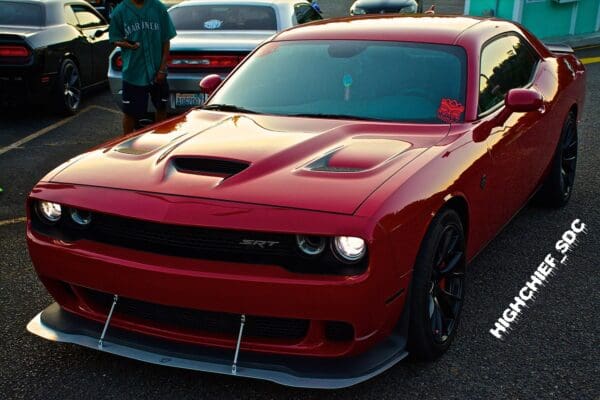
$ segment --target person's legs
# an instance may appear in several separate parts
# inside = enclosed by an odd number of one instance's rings
[[[123,131],[124,135],[128,134],[134,131],[136,126],[137,121],[143,117],[147,110],[148,102],[148,96],[149,86],[141,86],[133,85],[123,81],[122,93],[123,113],[124,111],[123,124]]]
[[[160,83],[155,82],[152,86],[151,93],[151,98],[154,106],[156,110],[155,117],[155,122],[159,122],[165,120],[167,117],[167,107],[169,99],[169,88],[166,79]]]

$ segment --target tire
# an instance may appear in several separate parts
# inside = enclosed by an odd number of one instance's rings
[[[577,132],[577,123],[575,114],[572,110],[568,115],[563,125],[559,142],[551,163],[549,175],[546,178],[540,190],[536,195],[536,202],[544,207],[559,208],[565,206],[569,201],[572,193],[575,177],[577,158],[578,137]]]
[[[79,109],[81,102],[81,76],[77,66],[71,59],[67,59],[62,62],[59,72],[59,75],[55,91],[56,102],[55,103],[57,111],[60,113],[68,115],[75,115]]]
[[[450,208],[446,208],[439,212],[433,220],[421,245],[413,273],[410,303],[410,315],[408,345],[409,351],[412,357],[420,360],[431,361],[439,357],[448,349],[456,334],[464,299],[465,285],[465,269],[466,265],[464,228],[457,212]]]

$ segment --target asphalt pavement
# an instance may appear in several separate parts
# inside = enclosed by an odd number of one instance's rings
[[[600,144],[600,63],[588,65],[587,103],[580,125],[580,150],[575,188],[570,204],[560,211],[526,206],[468,268],[468,289],[458,337],[447,354],[434,363],[402,362],[382,375],[358,386],[333,392],[292,389],[269,383],[174,369],[146,364],[71,345],[52,343],[29,334],[25,329],[27,322],[52,301],[36,277],[27,252],[23,222],[25,197],[37,180],[51,169],[88,148],[119,135],[120,115],[105,88],[89,95],[80,114],[70,119],[60,119],[40,107],[25,112],[7,111],[0,112],[0,185],[4,190],[0,197],[0,399],[314,399],[527,399],[600,399],[600,373],[598,329],[600,322],[599,304],[600,212],[599,186]],[[565,266],[552,275],[512,327],[504,342],[498,340],[488,332],[535,270],[576,218],[587,224],[587,233],[581,235]],[[586,50],[585,57],[600,57],[600,48]],[[31,139],[14,148],[5,147],[25,138]]]

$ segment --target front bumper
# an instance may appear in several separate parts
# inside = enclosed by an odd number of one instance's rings
[[[232,368],[234,355],[233,351],[210,349],[197,346],[181,345],[156,340],[116,329],[108,329],[101,346],[99,340],[103,326],[67,312],[54,303],[30,321],[27,327],[28,331],[48,340],[70,343],[145,362],[185,369],[266,380],[288,386],[307,388],[336,389],[351,386],[372,378],[390,368],[407,356],[405,349],[406,339],[398,334],[394,334],[367,352],[355,357],[329,360],[244,353],[240,353],[235,370]]]
[[[30,254],[37,273],[50,293],[68,315],[76,315],[77,324],[98,326],[107,320],[107,306],[99,307],[86,292],[92,291],[119,296],[130,301],[177,311],[182,308],[194,311],[239,316],[307,321],[309,327],[300,335],[282,337],[264,336],[246,337],[239,343],[241,352],[248,360],[265,357],[286,357],[281,365],[304,364],[310,358],[310,365],[357,358],[383,346],[387,354],[351,373],[353,377],[341,386],[357,383],[389,367],[403,357],[404,342],[394,332],[404,308],[410,275],[394,264],[386,234],[363,217],[237,203],[80,186],[42,183],[34,188],[30,198],[57,202],[66,205],[143,220],[184,225],[267,232],[290,232],[319,235],[350,235],[363,237],[369,241],[369,266],[365,272],[355,276],[322,275],[290,272],[276,265],[230,262],[171,256],[87,240],[69,242],[43,235],[32,228],[32,221],[28,220],[27,235]],[[108,332],[119,330],[143,339],[162,343],[166,346],[190,346],[227,353],[227,363],[218,362],[212,367],[194,362],[192,369],[219,372],[231,361],[231,353],[236,346],[237,336],[232,330],[215,332],[150,318],[117,306]],[[97,339],[98,328],[91,334],[75,334],[43,319],[33,323],[44,338],[63,332],[60,339],[92,347],[89,337]],[[271,372],[271,367],[258,366],[259,373],[247,365],[250,376],[302,387],[303,379]],[[327,330],[331,323],[351,324],[353,335],[341,339],[328,336]],[[121,347],[114,347],[120,354],[148,361],[164,358],[162,350],[150,350],[150,354],[135,352],[131,355]],[[315,376],[316,381],[303,385],[320,387],[322,377]],[[178,361],[173,365],[188,368],[186,362]]]

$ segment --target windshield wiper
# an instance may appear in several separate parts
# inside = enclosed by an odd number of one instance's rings
[[[314,113],[301,113],[297,114],[289,114],[285,116],[298,117],[320,118],[327,119],[347,119],[353,120],[376,121],[385,121],[385,120],[374,118],[343,114],[336,114]]]
[[[256,111],[230,104],[211,104],[202,107],[200,108],[207,110],[212,110],[230,112],[236,112],[252,114],[260,114]]]

